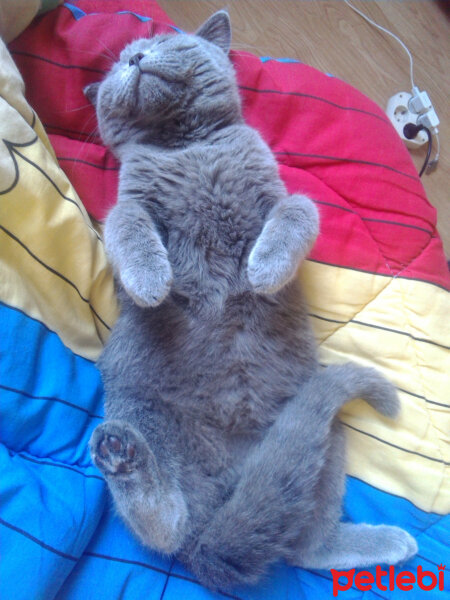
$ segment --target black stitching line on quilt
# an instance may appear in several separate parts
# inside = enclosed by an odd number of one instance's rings
[[[398,390],[407,394],[424,400],[429,403],[448,408],[449,406],[450,408],[450,404],[441,403],[436,401],[431,400],[424,396],[416,393],[414,393],[399,387],[397,387]]]
[[[72,403],[66,400],[61,399],[57,397],[39,396],[33,395],[23,390],[18,389],[4,385],[5,384],[0,384],[0,388],[4,389],[11,392],[19,394],[31,399],[46,401],[50,401],[57,402],[85,413],[91,418],[94,418],[103,420],[104,417],[90,412],[88,409]]]
[[[295,152],[287,151],[275,151],[274,154],[279,155],[295,156],[309,158],[316,158],[326,160],[341,162],[353,163],[366,165],[378,167],[386,169],[416,181],[418,180],[418,175],[413,175],[405,173],[391,166],[376,162],[359,159],[324,155],[304,153]]]
[[[439,524],[442,520],[443,519],[447,517],[447,515],[436,515],[437,517],[435,521],[431,523],[427,523],[424,528],[419,529],[419,535],[428,534],[428,531],[435,526]]]
[[[355,210],[336,204],[329,202],[317,200],[313,200],[315,204],[319,204],[328,206],[336,208],[354,214],[364,221],[378,222],[416,229],[424,232],[430,235],[433,235],[433,230],[429,230],[422,227],[416,225],[408,224],[390,220],[379,219],[367,217],[363,217]]]
[[[430,244],[432,239],[436,239],[436,236],[431,235],[427,240],[424,246],[420,248],[415,256],[410,258],[408,264],[401,264],[401,270],[397,269],[393,270],[390,264],[390,258],[386,256],[382,249],[380,244],[371,228],[366,225],[365,230],[372,240],[380,257],[384,260],[386,266],[392,276],[397,277],[407,268],[411,266]],[[341,193],[334,189],[328,181],[322,178],[320,178],[311,171],[310,174],[312,175],[335,194],[348,203],[349,205],[350,201],[344,198]],[[413,194],[425,202],[428,200],[416,192]],[[362,223],[365,224],[362,218],[362,216],[357,213]],[[293,168],[291,165],[287,168]]]
[[[323,265],[351,271],[358,272],[370,275],[376,275],[382,277],[387,277],[391,279],[404,279],[410,281],[415,281],[423,283],[437,287],[447,292],[450,290],[443,285],[424,279],[420,279],[416,277],[409,277],[402,275],[396,273],[394,277],[392,274],[375,272],[373,271],[368,271],[364,269],[340,264],[335,264],[328,262],[316,259],[311,258],[307,258],[306,261]]]
[[[304,97],[310,99],[317,100],[325,103],[342,110],[358,112],[370,116],[374,117],[380,120],[385,123],[390,125],[390,122],[384,117],[375,113],[354,107],[343,106],[333,102],[325,98],[305,93],[288,91],[265,89],[252,88],[244,85],[239,85],[238,87],[243,90],[259,93],[269,93],[292,96]]]
[[[392,333],[406,336],[416,341],[430,344],[445,349],[450,349],[450,347],[446,346],[434,341],[416,337],[411,334],[407,332],[369,323],[364,322],[354,319],[353,318],[347,321],[332,319],[314,314],[315,313],[309,313],[309,316],[325,321],[339,324],[346,325],[350,323],[353,323],[367,327],[386,331]]]
[[[7,194],[14,189],[18,182],[19,178],[19,168],[16,159],[14,155],[15,154],[13,150],[14,146],[23,147],[32,146],[38,139],[37,134],[32,140],[27,142],[21,143],[14,143],[9,141],[2,138],[2,140],[6,147],[9,153],[10,157],[13,162],[15,170],[15,174],[13,183],[6,189],[0,191],[0,195],[4,195]]]
[[[170,571],[171,571],[175,561],[175,560],[174,556],[171,561],[164,585],[160,596],[160,600],[163,600],[169,580],[171,574]]]
[[[44,127],[50,129],[55,129],[74,134],[76,134],[79,136],[94,137],[100,140],[100,136],[98,132],[94,130],[90,132],[86,132],[77,130],[70,129],[68,128],[50,124],[43,122]]]
[[[404,227],[408,228],[412,228],[426,233],[432,237],[434,232],[416,225],[409,224],[393,221],[366,217],[362,217],[358,215],[364,221],[377,222],[386,224],[390,224]],[[355,210],[354,213],[358,214]]]
[[[388,288],[392,281],[391,279],[387,281],[386,285],[376,292],[376,294],[369,299],[369,301],[364,302],[363,305],[358,308],[348,320],[354,319],[361,314],[364,309],[372,303]],[[326,335],[320,342],[320,347],[325,343],[333,336],[343,329],[348,322],[344,321],[342,323],[338,323],[339,327],[335,328],[332,332]],[[327,319],[324,316],[323,319]]]
[[[70,353],[79,358],[91,364],[95,365],[96,361],[85,357],[75,352],[63,343],[57,332],[49,328],[45,323],[38,319],[28,314],[22,309],[8,304],[0,300],[0,305],[1,305],[10,310],[13,310],[20,313],[27,318],[38,323],[45,329],[50,333],[57,336],[60,342]]]
[[[450,465],[450,463],[443,460],[428,456],[412,450],[410,450],[387,441],[372,434],[368,432],[359,429],[345,422],[341,421],[343,425],[360,433],[370,437],[385,444],[408,453],[416,455],[426,459],[446,465]]]
[[[8,448],[8,452],[10,456],[18,456],[24,460],[33,463],[40,465],[44,465],[53,467],[66,469],[74,472],[86,478],[90,478],[97,479],[103,482],[105,481],[103,477],[97,475],[89,474],[79,470],[72,466],[58,463],[54,462],[50,462],[44,459],[41,459],[37,457],[32,458],[27,456],[20,452],[14,452]]]
[[[92,226],[86,221],[82,210],[80,205],[73,199],[69,197],[62,193],[58,186],[52,179],[39,165],[28,158],[19,152],[18,152],[16,148],[19,144],[12,143],[6,140],[2,140],[5,144],[10,152],[11,156],[14,154],[21,157],[24,161],[31,165],[43,175],[49,182],[63,199],[75,205],[78,210],[82,216],[85,224],[94,234],[100,242],[102,242],[101,238]],[[19,173],[19,168],[17,163],[14,159],[15,166],[17,171],[17,177]]]
[[[43,56],[28,52],[15,50],[11,50],[11,54],[16,55],[24,56],[40,60],[49,63],[49,64],[67,69],[78,69],[93,72],[99,73],[105,75],[107,71],[95,68],[78,65],[60,63],[52,60]]]
[[[152,565],[148,563],[137,561],[130,559],[126,559],[102,554],[89,551],[85,551],[84,555],[95,558],[98,558],[126,564],[130,564],[142,567],[159,573],[165,575],[169,575],[172,577],[190,582],[195,584],[201,586],[200,582],[193,578],[176,573],[171,573],[171,572]],[[215,591],[225,597],[235,600],[243,600],[239,597],[220,590]]]
[[[366,323],[352,318],[351,322],[358,324],[362,326],[368,327],[389,332],[394,333],[401,335],[406,336],[416,341],[425,343],[448,350],[450,350],[450,347],[428,339],[422,338],[417,337],[407,332],[369,323]]]
[[[445,404],[441,403],[431,400],[426,397],[422,395],[417,394],[404,389],[398,386],[395,386],[397,390],[398,390],[406,394],[411,396],[416,397],[432,404],[435,404],[444,407],[450,407],[450,405]],[[326,368],[331,365],[324,363],[319,363],[319,364],[322,368]]]
[[[56,158],[60,161],[67,161],[76,162],[88,165],[102,170],[109,171],[117,171],[121,168],[119,167],[108,167],[80,159],[69,157],[65,157],[57,156]]]
[[[161,574],[168,575],[168,571],[165,570],[147,563],[142,562],[129,559],[125,559],[102,554],[90,551],[85,551],[83,554],[86,556],[96,558],[127,564],[130,564],[143,567]]]
[[[20,245],[33,259],[50,272],[71,286],[77,293],[81,300],[87,304],[93,313],[104,326],[106,329],[111,330],[111,327],[107,325],[105,321],[100,317],[93,307],[88,299],[84,297],[73,282],[63,275],[45,263],[30,250],[22,241],[0,224],[0,229]]]
[[[76,557],[63,552],[49,545],[22,529],[11,524],[0,517],[0,523],[6,527],[11,529],[29,539],[43,548],[63,558],[76,562],[80,559]]]
[[[441,564],[443,564],[443,560],[439,563],[432,561],[431,559],[420,554],[416,554],[416,556],[436,566],[438,566]],[[450,570],[449,568],[445,568],[446,573],[447,572],[450,572]],[[419,532],[422,533],[424,532]]]

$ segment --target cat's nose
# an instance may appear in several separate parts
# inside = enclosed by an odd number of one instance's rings
[[[132,65],[138,66],[141,60],[144,56],[144,54],[142,53],[137,53],[129,59],[129,66],[134,66]]]

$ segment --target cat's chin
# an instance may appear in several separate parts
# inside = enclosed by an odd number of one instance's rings
[[[168,83],[158,75],[151,73],[142,73],[136,86],[136,91],[134,95],[134,109],[137,117],[141,116],[145,118],[145,123],[158,117],[166,110],[168,106],[172,104],[172,98],[173,94]]]

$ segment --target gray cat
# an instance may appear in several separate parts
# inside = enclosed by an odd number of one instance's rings
[[[293,564],[310,568],[349,568],[403,561],[415,553],[418,545],[408,533],[395,527],[340,522],[345,473],[345,444],[336,413],[346,401],[362,396],[383,414],[394,417],[399,407],[394,388],[375,371],[350,364],[321,370],[296,272],[318,233],[318,214],[312,202],[302,195],[288,195],[279,177],[275,158],[258,133],[243,123],[235,75],[228,55],[232,30],[226,12],[214,14],[195,35],[163,35],[130,43],[103,82],[88,86],[86,93],[96,106],[101,136],[121,162],[118,202],[105,221],[105,245],[120,287],[121,314],[99,362],[106,393],[106,421],[92,433],[91,451],[94,462],[104,474],[120,514],[144,544],[164,554],[175,555],[187,565],[206,586],[215,589],[256,582],[281,557]]]

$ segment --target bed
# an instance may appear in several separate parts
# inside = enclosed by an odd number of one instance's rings
[[[4,597],[13,600],[207,599],[228,597],[246,599],[332,598],[333,583],[330,571],[309,571],[277,564],[257,587],[213,594],[202,587],[177,561],[156,554],[139,545],[116,515],[102,477],[91,462],[87,445],[92,430],[103,419],[103,390],[95,363],[118,313],[111,272],[104,253],[99,224],[116,199],[118,165],[99,140],[94,112],[82,94],[84,86],[102,77],[122,47],[132,39],[178,29],[152,0],[75,0],[38,19],[8,49],[0,45],[0,406],[1,415],[0,572]],[[296,61],[257,57],[245,52],[232,52],[247,121],[259,130],[278,158],[281,175],[290,191],[306,193],[315,200],[321,216],[321,233],[315,246],[300,270],[323,365],[350,359],[379,368],[398,388],[403,409],[396,423],[382,417],[359,400],[352,403],[340,414],[348,435],[348,475],[344,511],[346,520],[401,525],[418,539],[419,555],[398,569],[416,572],[418,566],[449,581],[448,567],[438,568],[448,557],[450,491],[448,377],[449,355],[449,272],[436,226],[436,210],[430,205],[410,156],[380,108],[345,82]],[[402,592],[373,586],[363,592],[354,584],[338,596],[349,599],[395,598]],[[428,599],[443,597],[436,586],[427,593]]]

